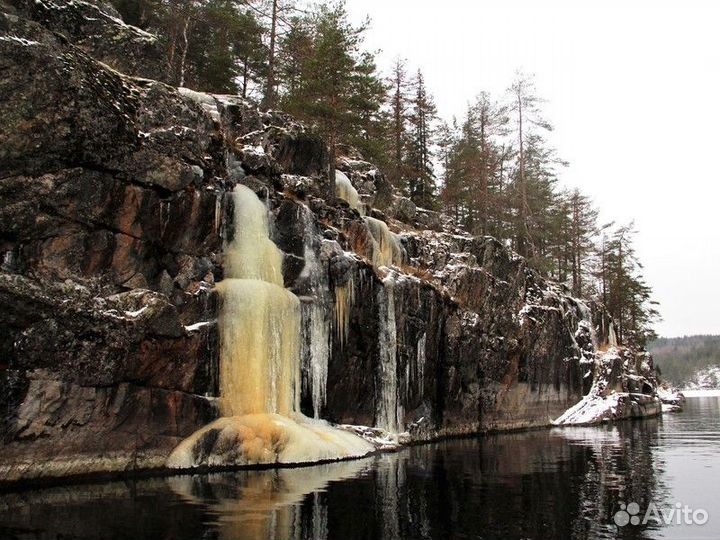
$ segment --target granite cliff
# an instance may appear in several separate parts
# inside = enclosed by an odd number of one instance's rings
[[[601,373],[597,350],[607,339],[602,310],[538,275],[525,260],[491,237],[474,237],[457,228],[447,216],[419,208],[394,192],[380,170],[351,152],[337,159],[338,186],[348,183],[358,199],[333,189],[327,145],[310,130],[280,112],[262,112],[252,102],[172,87],[150,78],[157,58],[152,36],[127,25],[103,2],[45,0],[0,2],[0,317],[0,433],[3,443],[0,481],[164,468],[168,456],[181,441],[219,416],[220,373],[218,317],[221,303],[215,285],[224,278],[223,249],[235,236],[232,191],[237,184],[248,186],[269,209],[272,239],[283,253],[283,284],[301,300],[302,412],[338,424],[377,427],[411,441],[478,432],[549,425],[591,390]],[[612,386],[656,403],[651,359],[624,349],[612,368]],[[627,408],[614,417],[654,414],[657,410]]]

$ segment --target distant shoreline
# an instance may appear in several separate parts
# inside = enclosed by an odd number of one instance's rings
[[[693,390],[690,389],[686,390],[681,390],[682,394],[686,397],[720,397],[720,389],[697,389]]]

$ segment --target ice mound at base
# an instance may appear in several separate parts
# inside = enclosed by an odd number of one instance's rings
[[[300,464],[362,457],[375,451],[376,446],[352,433],[332,426],[325,421],[311,419],[298,414],[293,418],[274,414],[260,413],[219,418],[183,441],[168,457],[166,464],[169,468],[182,469],[208,466],[215,467],[272,464]]]

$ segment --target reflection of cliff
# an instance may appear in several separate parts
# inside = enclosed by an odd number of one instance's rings
[[[459,439],[409,448],[360,460],[293,469],[261,470],[174,477],[167,479],[48,489],[0,498],[0,538],[96,538],[100,530],[110,538],[171,538],[180,540],[266,538],[357,539],[380,538],[476,538],[480,530],[483,538],[586,539],[618,537],[611,518],[621,502],[636,501],[644,508],[650,500],[664,503],[663,490],[655,474],[663,468],[652,451],[657,444],[658,420],[596,428],[570,428],[486,436],[482,439]],[[652,537],[652,531],[637,528],[620,530],[624,538]],[[7,527],[33,532],[32,537],[10,532]]]
[[[657,422],[645,422],[627,428],[572,429],[497,435],[478,440],[456,440],[430,445],[417,446],[397,454],[380,456],[372,473],[372,482],[340,483],[329,487],[328,498],[331,502],[327,511],[332,533],[339,538],[370,538],[376,530],[389,538],[470,538],[482,531],[482,538],[581,538],[616,537],[612,517],[620,500],[648,501],[657,494],[653,454],[648,451],[656,437]],[[354,505],[362,506],[373,516],[373,520],[344,518],[342,513]],[[630,539],[634,533],[643,538],[644,531],[624,531]]]
[[[328,538],[327,523],[327,502],[322,494],[330,482],[347,481],[363,474],[372,464],[371,458],[295,469],[252,470],[201,476],[183,476],[135,481],[51,488],[15,494],[0,495],[0,538],[58,539],[63,538],[97,540],[99,533],[103,538],[144,539],[170,538],[187,539],[215,538],[233,540],[249,539]]]
[[[664,496],[656,474],[663,469],[652,450],[657,444],[659,420],[655,418],[634,424],[626,423],[600,428],[575,428],[556,430],[573,446],[582,447],[588,459],[577,496],[582,503],[572,525],[576,532],[598,532],[609,527],[612,532],[612,518],[621,503],[636,502],[644,509],[651,500],[661,502]],[[621,531],[625,538],[644,538],[645,529],[628,529]],[[604,486],[599,491],[598,486]]]
[[[195,506],[182,504],[182,500],[169,490],[164,479],[151,479],[134,482],[113,482],[104,484],[60,487],[0,495],[0,539],[12,539],[55,540],[60,538],[78,540],[97,540],[100,534],[105,538],[141,539],[174,538],[203,539],[206,524],[213,519],[201,505]]]

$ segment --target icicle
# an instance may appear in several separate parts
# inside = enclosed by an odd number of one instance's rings
[[[418,341],[417,346],[416,369],[416,381],[418,382],[419,396],[422,399],[424,391],[424,378],[426,359],[426,349],[427,333],[423,333]]]
[[[214,220],[214,231],[216,232],[220,231],[221,224],[222,208],[222,196],[219,192],[215,197]]]
[[[298,299],[288,291],[274,284],[258,280],[227,278],[218,284],[223,304],[219,321],[221,344],[221,411],[224,416],[232,416],[255,413],[274,413],[288,415],[297,410],[297,382],[299,351],[300,324]]]
[[[299,393],[297,389],[300,327],[300,306],[298,298],[283,287],[282,266],[282,253],[269,238],[269,225],[266,207],[249,188],[238,184],[233,194],[235,209],[235,236],[225,251],[225,267],[226,277],[217,287],[222,297],[222,307],[219,322],[222,352],[221,359],[221,411],[224,417],[255,413],[275,413],[287,415],[298,410]]]
[[[238,185],[233,193],[235,218],[235,233],[232,241],[225,250],[224,264],[226,277],[244,279],[261,280],[283,288],[282,266],[283,257],[281,252],[269,237],[269,223],[266,206],[257,197],[253,191],[242,185]]]
[[[614,323],[611,321],[609,325],[608,344],[611,347],[616,347],[618,346],[618,342],[614,326]]]
[[[330,352],[330,334],[329,307],[331,301],[327,272],[320,262],[315,251],[313,243],[313,234],[315,227],[312,213],[309,208],[301,205],[300,209],[304,226],[304,254],[305,264],[300,278],[306,280],[310,294],[309,301],[303,308],[303,328],[306,333],[303,337],[305,348],[303,355],[304,368],[310,383],[314,417],[318,419],[326,401],[326,394],[328,367]]]
[[[351,311],[355,301],[355,289],[353,276],[351,276],[345,285],[335,286],[335,327],[336,333],[341,350],[346,343],[349,330],[350,317]]]
[[[160,212],[161,232],[160,230],[161,235],[164,235],[169,221],[171,205],[170,201],[164,200],[160,200]]]
[[[398,395],[399,389],[397,371],[397,333],[395,315],[394,278],[390,276],[383,281],[383,288],[379,290],[378,303],[380,307],[380,330],[379,337],[380,371],[379,377],[380,385],[380,394],[377,400],[376,420],[377,426],[391,433],[399,433],[402,429],[401,422],[404,417],[404,413]]]
[[[587,322],[590,332],[593,346],[597,351],[598,347],[597,332],[594,324],[591,310],[585,302],[578,300],[578,304],[579,308],[582,318],[582,320]]]

